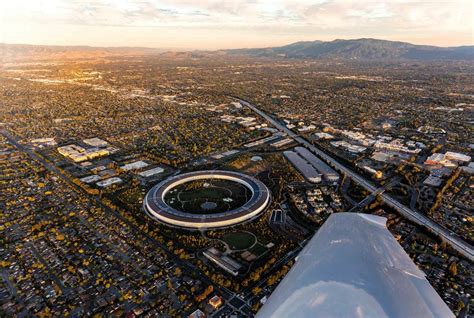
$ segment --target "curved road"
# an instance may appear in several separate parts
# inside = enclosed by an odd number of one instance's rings
[[[473,247],[458,236],[422,214],[409,208],[386,193],[382,193],[380,196],[385,203],[396,210],[408,219],[431,230],[435,234],[439,236],[461,254],[468,258],[470,261],[474,261],[474,254]],[[292,138],[297,142],[305,146],[310,150],[332,166],[337,170],[345,174],[361,186],[372,193],[376,192],[377,188],[371,182],[338,162],[333,158],[285,126],[275,119],[248,102],[244,100],[234,97],[243,105],[249,108],[272,124],[272,125]]]

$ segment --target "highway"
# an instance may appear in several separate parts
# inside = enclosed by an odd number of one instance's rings
[[[403,216],[417,224],[421,225],[427,228],[432,232],[440,237],[449,244],[458,252],[466,257],[471,261],[474,261],[474,254],[473,247],[458,236],[422,214],[409,208],[392,197],[388,194],[383,192],[379,194],[385,204],[399,212]],[[266,113],[244,100],[236,98],[241,104],[249,108],[273,125],[274,127],[283,132],[300,144],[303,145],[337,170],[350,178],[365,189],[372,193],[377,192],[378,188],[365,178],[336,161],[336,160],[294,132]]]
[[[399,183],[402,179],[401,176],[397,176],[393,178],[388,182],[366,197],[361,201],[353,206],[348,212],[357,212],[364,208],[366,206],[373,202],[376,198],[379,195],[383,193],[388,189]]]

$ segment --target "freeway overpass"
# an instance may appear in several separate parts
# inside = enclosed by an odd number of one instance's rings
[[[421,225],[429,229],[430,231],[439,236],[461,254],[468,258],[470,261],[474,261],[474,252],[473,247],[458,236],[422,214],[407,207],[383,191],[380,195],[385,204],[399,212],[403,216],[417,224]],[[280,131],[285,133],[297,142],[306,147],[340,172],[343,173],[365,189],[372,193],[376,193],[378,189],[371,182],[360,175],[341,164],[333,158],[285,126],[275,119],[248,102],[244,100],[234,97],[243,105],[249,108],[269,122]]]
[[[353,206],[348,212],[354,212],[359,211],[366,206],[373,202],[377,196],[383,193],[388,189],[392,187],[400,182],[402,178],[400,176],[396,176],[393,178],[388,182],[384,185],[380,187],[375,191],[366,197],[361,201]]]

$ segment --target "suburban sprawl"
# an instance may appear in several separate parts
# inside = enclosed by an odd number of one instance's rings
[[[380,61],[296,59],[228,54],[173,53],[157,54],[135,52],[131,54],[64,59],[46,55],[36,60],[12,59],[1,64],[0,77],[0,316],[37,317],[253,317],[295,262],[296,255],[332,213],[358,212],[386,217],[389,230],[457,317],[473,316],[474,174],[474,100],[473,63],[468,61]],[[199,209],[201,214],[188,215]]]

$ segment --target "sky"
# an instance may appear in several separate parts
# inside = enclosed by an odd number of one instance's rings
[[[277,46],[299,41],[319,40],[350,39],[366,37],[442,46],[474,45],[474,0],[442,0],[438,1],[418,0],[390,0],[386,1],[348,0],[228,0],[224,1],[212,0],[0,0],[0,42],[53,45],[132,46],[174,49],[216,49]]]

